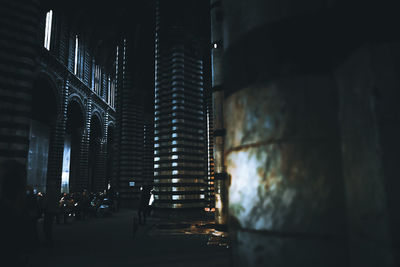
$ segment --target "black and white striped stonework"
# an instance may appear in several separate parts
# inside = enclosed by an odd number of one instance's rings
[[[4,0],[0,2],[0,161],[12,158],[16,159],[25,164],[27,160],[31,105],[31,94],[33,83],[33,74],[35,63],[34,59],[35,55],[36,30],[39,26],[38,15],[38,6],[37,1]]]
[[[80,148],[80,153],[79,160],[80,158],[79,167],[79,180],[77,184],[77,188],[79,191],[84,189],[89,190],[89,160],[90,128],[91,120],[92,106],[92,102],[91,97],[88,96],[86,106],[85,123],[84,128],[81,139]]]
[[[108,131],[107,133],[108,127],[107,128],[108,122],[108,114],[105,114],[102,132],[104,133],[100,144],[100,149],[97,154],[96,157],[96,161],[95,176],[96,178],[94,182],[95,184],[95,188],[97,192],[100,192],[107,188],[106,182],[107,176],[106,178],[107,170],[107,149]]]
[[[146,184],[151,184],[153,183],[154,173],[154,116],[153,114],[145,114],[144,137],[144,171],[143,169],[144,175],[144,180]]]
[[[123,205],[131,206],[138,202],[140,195],[140,186],[144,184],[143,169],[143,147],[144,138],[143,134],[144,122],[144,109],[143,104],[138,94],[138,89],[134,83],[135,63],[130,56],[134,46],[130,43],[130,39],[124,39],[120,47],[118,61],[117,86],[118,91],[116,96],[117,114],[117,120],[115,140],[115,157],[114,180],[116,181],[117,189],[120,193],[120,197]],[[135,186],[130,186],[130,182],[135,182]]]
[[[204,208],[206,204],[206,172],[205,121],[204,107],[202,62],[196,52],[193,40],[184,36],[182,28],[185,21],[174,21],[174,14],[163,12],[167,7],[163,1],[158,1],[156,9],[155,63],[155,105],[154,144],[154,164],[155,206],[159,208]]]
[[[93,181],[94,185],[94,190],[95,192],[99,192],[103,191],[106,187],[105,175],[106,171],[106,153],[104,150],[105,146],[104,143],[100,143],[100,148],[97,152],[95,156],[96,157],[95,162],[96,166],[95,167],[94,174],[95,180]]]
[[[48,165],[47,170],[47,175],[46,188],[47,194],[52,189],[55,194],[50,195],[57,195],[61,190],[61,180],[63,160],[64,146],[65,134],[66,130],[67,108],[68,104],[69,84],[68,78],[63,85],[62,96],[62,100],[58,108],[58,112],[57,119],[51,127],[49,145]]]
[[[209,90],[207,93],[206,91],[205,102],[206,126],[206,133],[205,144],[207,152],[207,178],[206,182],[207,186],[207,195],[206,193],[207,206],[211,209],[215,207],[214,184],[214,132],[213,119],[212,98],[212,94]]]

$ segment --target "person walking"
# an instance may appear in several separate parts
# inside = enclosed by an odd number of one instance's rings
[[[141,188],[141,195],[138,212],[139,222],[139,224],[145,224],[146,222],[146,218],[148,214],[150,197],[151,195],[151,186],[147,185],[146,185]]]
[[[46,245],[52,245],[53,241],[53,222],[55,217],[58,216],[59,211],[58,198],[56,193],[49,189],[44,198],[44,210],[43,231]]]

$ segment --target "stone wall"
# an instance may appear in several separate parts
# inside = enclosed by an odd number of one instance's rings
[[[369,3],[362,5],[356,3],[346,4],[340,1],[267,1],[252,0],[248,1],[223,1],[223,57],[224,83],[225,162],[230,181],[229,192],[229,228],[233,246],[234,266],[398,266],[398,253],[399,232],[396,227],[400,219],[395,209],[398,202],[396,171],[397,135],[399,131],[399,117],[396,102],[398,93],[399,39],[391,34],[398,19],[391,11],[393,7]]]

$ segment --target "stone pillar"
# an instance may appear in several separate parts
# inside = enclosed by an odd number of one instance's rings
[[[107,189],[108,183],[109,180],[110,182],[110,177],[107,176],[108,172],[108,167],[109,169],[108,162],[109,155],[108,146],[108,132],[109,116],[109,112],[108,114],[109,109],[108,107],[106,113],[105,111],[104,120],[103,130],[104,134],[103,141],[104,163],[104,172],[103,176],[104,181],[105,189]]]
[[[96,172],[95,176],[96,178],[95,183],[95,187],[97,192],[104,191],[107,187],[106,183],[107,157],[107,130],[108,114],[106,114],[104,119],[103,130],[102,128],[103,136],[100,138],[99,143],[99,150],[96,156]]]
[[[118,182],[120,175],[121,165],[120,167],[121,152],[122,120],[122,114],[121,110],[122,106],[122,96],[121,94],[124,76],[123,74],[124,58],[124,42],[121,40],[119,40],[117,48],[116,63],[116,80],[115,89],[115,107],[116,111],[114,135],[114,149],[112,177],[111,181],[111,185],[114,190],[119,193],[119,182]]]
[[[64,83],[62,91],[62,95],[57,117],[56,120],[51,127],[50,134],[49,144],[48,161],[47,173],[46,190],[46,194],[51,197],[50,201],[54,202],[58,201],[58,198],[61,192],[61,182],[63,161],[64,149],[64,145],[66,130],[67,110],[68,106],[69,84],[69,79],[67,78]]]
[[[324,52],[329,50],[322,49],[320,37],[315,28],[308,27],[311,19],[314,23],[326,23],[325,8],[329,8],[331,1],[305,1],[300,4],[296,1],[265,1],[253,0],[247,1],[232,0],[223,2],[224,20],[224,122],[226,133],[224,154],[227,171],[230,179],[229,194],[229,227],[235,266],[346,266],[346,228],[343,179],[341,165],[336,82],[325,66],[331,62]]]
[[[94,180],[92,181],[94,185],[92,186],[94,187],[96,192],[101,192],[106,189],[105,182],[106,157],[105,145],[104,138],[98,138],[100,139],[96,140],[98,146],[98,150],[95,155],[95,162],[96,168],[95,166]]]
[[[115,173],[116,189],[120,192],[121,204],[124,206],[133,206],[137,204],[140,197],[140,187],[145,182],[143,178],[143,102],[134,79],[137,68],[133,59],[136,51],[138,39],[131,36],[122,41],[119,52],[118,63],[117,83],[118,89],[116,99],[116,105],[117,115],[116,120],[117,126],[115,131],[116,135],[115,144],[116,142]],[[135,186],[131,187],[129,182],[135,182]]]
[[[213,123],[214,129],[213,136],[214,152],[213,150],[214,160],[214,175],[215,209],[215,223],[222,225],[226,225],[228,216],[227,207],[228,203],[227,194],[227,177],[224,162],[224,145],[225,131],[223,117],[223,102],[224,98],[222,70],[222,54],[223,50],[222,39],[222,13],[221,0],[211,0],[211,32],[212,82],[212,99]]]
[[[81,190],[85,189],[89,190],[89,149],[90,127],[91,122],[92,100],[92,95],[87,98],[85,105],[86,110],[85,111],[85,125],[82,132],[82,137],[80,147],[80,153],[79,160],[80,158],[79,175],[79,181],[77,185],[77,190],[81,191]]]
[[[39,23],[39,8],[38,1],[6,0],[0,2],[1,17],[0,28],[0,38],[1,42],[0,47],[0,118],[0,161],[11,159],[15,159],[26,165],[29,146],[29,137],[31,106],[31,93],[33,85],[33,76],[35,65],[35,60],[37,40],[36,35]]]

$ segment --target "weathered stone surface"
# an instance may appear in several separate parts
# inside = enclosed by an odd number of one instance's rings
[[[255,234],[253,238],[233,241],[237,249],[252,247],[253,242],[259,242],[281,257],[287,252],[292,257],[298,257],[303,262],[319,262],[319,256],[304,255],[286,247],[296,244],[296,239],[282,241],[283,235],[304,235],[308,238],[339,237],[346,231],[344,215],[345,211],[343,186],[340,163],[341,163],[337,119],[337,101],[334,91],[332,77],[328,75],[314,76],[294,77],[272,83],[255,85],[241,90],[229,96],[224,103],[224,119],[226,127],[225,160],[231,183],[229,190],[229,211],[231,227],[234,234],[241,229],[272,232],[277,234],[276,241],[267,240],[263,235]],[[256,256],[250,260],[245,256],[246,252],[239,252],[251,266],[257,266]],[[343,250],[330,252],[330,257],[335,254],[341,260],[343,256]],[[308,243],[309,249],[324,244],[322,241]],[[282,260],[270,266],[285,266],[286,261]],[[322,250],[329,254],[330,245],[326,244]],[[274,247],[274,242],[287,244]],[[341,247],[345,245],[342,239]]]
[[[224,121],[229,138],[226,140],[225,149],[230,150],[239,146],[243,146],[263,142],[270,142],[290,140],[299,140],[308,141],[320,139],[338,140],[337,117],[336,113],[337,107],[337,99],[332,77],[327,76],[305,76],[304,78],[300,77],[290,78],[273,83],[253,86],[237,92],[234,96],[230,97],[225,101],[224,114]]]

